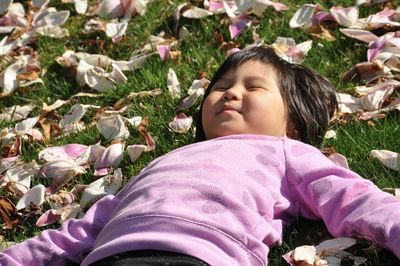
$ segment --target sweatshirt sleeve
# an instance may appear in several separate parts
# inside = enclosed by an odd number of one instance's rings
[[[78,264],[91,249],[97,236],[101,230],[108,221],[118,201],[116,196],[108,195],[99,200],[90,208],[82,219],[74,219],[68,220],[57,230],[53,229],[45,230],[38,236],[27,240],[21,243],[14,245],[0,253],[0,265],[5,265],[9,266],[18,265],[66,265],[68,260]]]
[[[301,215],[307,218],[322,218],[331,234],[336,237],[345,236],[355,236],[364,237],[373,241],[378,245],[392,251],[400,259],[400,200],[376,187],[372,182],[362,178],[357,174],[345,168],[336,165],[313,147],[295,141],[295,144],[287,145],[285,150],[286,158],[286,178],[295,204],[299,209]]]

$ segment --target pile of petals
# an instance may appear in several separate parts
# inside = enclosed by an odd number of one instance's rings
[[[340,265],[341,259],[349,259],[354,261],[354,265],[361,265],[365,263],[367,259],[362,257],[355,256],[348,252],[344,251],[346,249],[356,244],[356,240],[349,238],[337,238],[333,239],[322,241],[318,246],[302,246],[298,247],[282,256],[291,266],[300,265],[310,266],[323,265]]]
[[[21,3],[6,0],[1,3],[0,10],[0,14],[4,14],[0,19],[0,32],[7,35],[0,41],[0,56],[2,56],[0,67],[0,97],[9,96],[17,87],[29,86],[36,83],[44,83],[41,79],[41,69],[36,53],[29,45],[35,42],[37,36],[47,36],[55,38],[62,38],[68,36],[68,31],[62,27],[68,19],[70,14],[68,10],[58,11],[55,8],[47,6],[48,2],[40,1],[31,5],[27,12]]]
[[[120,0],[103,0],[97,8],[91,12],[99,16],[91,19],[86,23],[85,28],[85,32],[100,31],[104,31],[107,37],[111,38],[114,43],[118,43],[127,30],[128,23],[132,16],[136,14],[145,15],[147,5],[150,0],[136,0],[132,1]],[[106,20],[100,19],[105,18]]]
[[[179,22],[180,16],[193,19],[199,19],[216,14],[226,14],[229,19],[229,30],[231,39],[236,39],[243,31],[251,26],[255,18],[250,15],[253,14],[258,17],[262,17],[263,13],[268,7],[272,7],[277,11],[283,11],[288,9],[288,7],[282,3],[266,0],[225,1],[213,0],[209,1],[205,0],[204,3],[204,9],[190,4],[181,4],[176,8],[174,17],[176,26],[175,29],[179,29]]]
[[[124,83],[128,80],[122,71],[133,71],[139,68],[141,68],[151,53],[146,53],[138,55],[134,55],[127,61],[123,60],[117,61],[110,58],[104,55],[83,53],[68,50],[61,56],[55,60],[61,65],[72,68],[76,71],[76,81],[81,86],[87,86],[97,91],[101,92],[107,89],[115,89],[117,84]],[[111,71],[106,70],[111,68]]]

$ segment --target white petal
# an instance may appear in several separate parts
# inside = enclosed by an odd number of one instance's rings
[[[77,70],[76,78],[77,82],[80,86],[84,86],[86,83],[84,77],[86,72],[89,70],[94,68],[95,67],[89,64],[84,60],[80,60],[78,65]]]
[[[25,15],[25,11],[23,5],[20,3],[13,3],[9,6],[8,11],[8,15],[16,15],[18,17],[23,18]]]
[[[45,187],[43,185],[39,184],[31,189],[20,199],[16,205],[17,210],[23,209],[24,208],[28,206],[32,203],[36,203],[40,205],[44,202]]]
[[[8,8],[11,4],[14,1],[12,0],[1,0],[0,3],[0,15],[6,12]]]
[[[305,4],[297,10],[291,19],[289,23],[289,24],[291,28],[295,28],[303,26],[311,21],[312,18],[316,9],[317,5],[309,4]]]
[[[32,117],[34,118],[29,118],[24,120],[20,122],[15,125],[15,132],[22,134],[27,134],[32,135],[32,130],[36,123],[38,122],[39,118],[40,117]]]
[[[327,139],[336,139],[337,135],[336,136],[336,131],[334,130],[329,130],[325,133],[324,138]]]
[[[37,174],[39,170],[40,166],[34,161],[33,161],[29,163],[23,163],[15,165],[9,168],[4,175],[4,179],[2,179],[6,182],[14,182],[19,183],[23,185],[28,188],[30,188],[30,186],[31,178]]]
[[[105,0],[101,2],[98,13],[101,16],[109,18],[109,19],[121,17],[125,15],[125,11],[126,11],[120,0]]]
[[[98,120],[97,125],[98,128],[101,134],[107,139],[126,139],[130,136],[129,131],[125,125],[124,121],[120,115],[115,115],[107,117],[102,117]]]
[[[66,24],[65,23],[69,17],[70,13],[68,10],[64,10],[62,11],[51,13],[42,18],[45,21],[46,25],[53,26],[60,26],[64,24]]]
[[[43,26],[35,28],[35,33],[36,33],[42,36],[48,36],[54,38],[61,38],[68,37],[69,35],[69,31],[66,29],[64,29],[59,26],[46,25],[44,26]]]
[[[89,205],[96,201],[101,197],[108,195],[114,195],[118,191],[122,184],[123,178],[122,174],[121,169],[116,169],[113,174],[105,176],[97,180],[92,183],[84,190],[81,198],[80,203],[81,208],[85,208]]]
[[[381,108],[384,101],[392,94],[393,90],[393,88],[386,88],[388,89],[381,90],[377,90],[362,97],[361,99],[361,103],[364,108],[368,111],[373,111]]]
[[[167,78],[167,86],[170,93],[173,98],[179,98],[180,96],[180,84],[176,74],[174,70],[170,68],[169,67]]]
[[[193,6],[193,7],[190,8],[182,13],[182,16],[188,18],[198,19],[213,15],[213,13],[207,10]]]
[[[62,223],[67,220],[72,218],[76,218],[80,212],[81,210],[79,204],[71,204],[73,205],[68,205],[64,207],[60,210],[58,210],[59,215],[60,213],[60,218],[59,222]]]
[[[74,5],[75,9],[78,14],[85,14],[88,6],[88,4],[87,0],[74,0]]]
[[[91,105],[76,104],[72,106],[68,114],[63,117],[60,121],[59,124],[62,126],[60,127],[65,127],[68,125],[77,123],[83,117],[86,112],[88,108],[99,108],[99,106]]]
[[[316,250],[317,254],[321,255],[324,251],[331,250],[329,251],[338,250],[344,250],[356,244],[356,240],[352,238],[340,237],[342,238],[337,238],[326,240],[322,242],[314,248],[316,248]]]
[[[134,163],[140,156],[143,152],[148,150],[148,147],[145,145],[129,145],[127,148],[127,152],[132,163]]]
[[[17,121],[26,118],[30,112],[34,109],[34,106],[32,105],[25,105],[23,106],[17,105],[5,109],[4,108],[3,113],[0,114],[0,122],[5,121],[3,122],[8,122]]]
[[[19,156],[16,156],[12,157],[0,158],[0,174],[2,173],[11,167],[19,162],[18,157],[19,159]]]
[[[126,31],[128,26],[128,22],[116,23],[115,23],[110,22],[106,24],[105,34],[106,32],[107,37],[113,38],[114,43],[115,42],[119,42],[120,38],[124,35]]]
[[[49,105],[48,105],[44,102],[43,101],[42,112],[47,113],[48,113],[57,109],[64,105],[65,104],[70,102],[58,99],[53,104]]]
[[[79,165],[87,164],[87,163],[91,164],[95,162],[103,153],[106,149],[106,148],[101,145],[99,144],[101,143],[97,143],[97,144],[89,146],[84,153],[75,159],[75,163]]]
[[[374,158],[376,158],[384,165],[389,168],[394,170],[399,171],[400,167],[399,168],[400,158],[399,160],[400,157],[398,153],[392,151],[386,150],[373,150],[370,152],[370,156]]]
[[[17,62],[7,67],[4,73],[3,87],[3,91],[0,95],[4,95],[3,96],[11,94],[17,87],[17,75],[20,70],[23,66],[21,62]]]
[[[52,178],[52,186],[53,191],[58,188],[69,182],[73,177],[79,174],[85,173],[85,169],[71,161],[52,161],[46,163],[42,165],[39,171],[39,175],[44,176],[42,177]]]
[[[185,109],[189,108],[195,104],[199,98],[203,96],[204,94],[204,89],[198,89],[195,93],[183,99],[179,105],[179,109]]]
[[[353,113],[357,111],[358,110],[362,109],[361,100],[348,94],[342,93],[337,93],[337,98],[339,107],[339,111],[345,113]]]
[[[32,3],[34,7],[39,8],[40,8],[49,2],[51,0],[32,0]]]
[[[295,248],[293,255],[293,257],[296,262],[300,262],[307,263],[313,265],[314,265],[314,263],[316,255],[316,248],[313,246],[309,246],[305,245],[303,246],[302,246]]]
[[[138,128],[142,121],[142,117],[140,116],[135,116],[131,118],[122,117],[124,121],[128,122],[130,125],[136,128]]]
[[[125,83],[128,80],[126,76],[124,75],[122,71],[118,65],[113,63],[112,66],[113,68],[111,74],[110,72],[110,76],[117,84],[121,83]]]
[[[115,61],[115,64],[119,66],[122,71],[133,71],[137,69],[142,68],[147,59],[155,53],[148,53],[150,54],[138,55],[132,57],[127,61]]]
[[[92,88],[100,92],[101,92],[108,89],[115,89],[115,81],[114,81],[110,78],[108,73],[103,69],[99,67],[95,67],[93,68],[88,70],[84,75],[84,80],[87,85]]]
[[[209,79],[203,78],[199,80],[194,80],[189,88],[187,93],[190,95],[197,94],[202,95],[202,91],[203,91],[204,94],[204,91],[210,83]],[[201,88],[202,90],[200,90]]]

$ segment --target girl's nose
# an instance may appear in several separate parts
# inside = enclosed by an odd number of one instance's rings
[[[241,85],[237,84],[234,84],[233,86],[226,90],[223,96],[224,99],[227,100],[238,100],[242,99],[242,90]]]

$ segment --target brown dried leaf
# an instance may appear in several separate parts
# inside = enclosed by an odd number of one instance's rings
[[[157,88],[150,91],[147,91],[133,92],[127,95],[126,97],[119,100],[114,104],[114,109],[118,110],[123,107],[129,104],[129,103],[132,99],[137,98],[152,96],[154,97],[155,96],[162,94],[162,93],[161,89]]]
[[[17,137],[14,143],[10,145],[8,144],[3,146],[3,153],[5,156],[6,157],[14,157],[20,154],[21,142],[21,137]]]
[[[15,228],[20,225],[22,220],[20,215],[17,212],[17,210],[15,206],[8,198],[4,196],[0,196],[0,215],[1,221],[2,219],[5,224],[6,225],[2,228],[6,230],[11,230]]]
[[[324,39],[331,42],[335,41],[336,39],[332,30],[327,27],[324,26],[324,25],[318,24],[320,25],[313,25],[310,27],[308,29],[311,35],[319,39]]]
[[[28,80],[30,81],[35,80],[39,78],[39,73],[35,71],[28,71],[30,72],[19,74],[17,76],[17,80]]]
[[[59,124],[55,121],[51,119],[47,118],[43,118],[39,120],[39,122],[43,130],[44,134],[44,139],[48,140],[54,138],[59,137],[61,134],[62,130]]]

